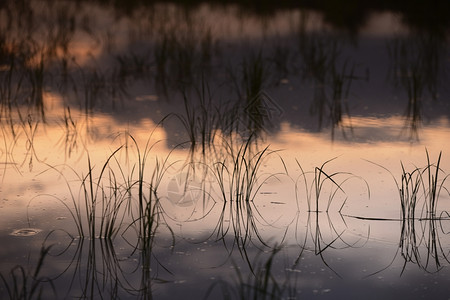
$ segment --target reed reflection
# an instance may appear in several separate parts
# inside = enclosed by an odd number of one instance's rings
[[[254,200],[262,186],[269,179],[286,174],[286,169],[277,174],[261,174],[260,168],[265,162],[268,156],[277,154],[273,151],[270,151],[267,147],[259,151],[251,136],[243,145],[228,144],[222,160],[219,160],[211,166],[211,171],[215,181],[214,185],[218,198],[224,203],[216,225],[212,234],[215,235],[217,240],[221,240],[228,251],[232,253],[235,246],[252,271],[252,266],[248,255],[247,248],[250,243],[254,245],[257,243],[264,247],[269,247],[264,237],[260,232],[260,226],[272,226],[266,220],[255,204]],[[231,245],[227,245],[226,241],[231,234],[233,242]],[[281,243],[285,237],[279,237]]]
[[[308,92],[292,100],[292,95],[286,96],[280,81],[290,83],[301,72],[304,83],[313,82],[312,104],[308,107],[310,114],[317,117],[319,131],[330,124],[332,140],[338,127],[346,138],[354,135],[350,109],[352,105],[366,105],[350,101],[356,81],[370,79],[365,75],[359,75],[359,62],[347,52],[358,49],[358,35],[352,39],[335,29],[326,29],[317,15],[303,10],[288,15],[293,23],[277,31],[263,30],[264,24],[273,20],[267,16],[259,18],[261,29],[249,42],[244,33],[227,36],[223,23],[218,28],[212,27],[207,16],[182,7],[158,6],[147,6],[131,20],[125,13],[123,23],[113,21],[107,10],[102,13],[99,22],[90,12],[99,8],[94,4],[86,5],[89,9],[77,10],[76,5],[63,6],[55,3],[50,7],[23,7],[11,4],[5,11],[7,19],[2,27],[0,54],[2,83],[0,89],[2,115],[6,116],[20,107],[23,121],[27,114],[36,114],[33,118],[45,121],[46,115],[52,112],[51,106],[45,103],[45,92],[49,90],[61,94],[65,106],[90,114],[94,112],[106,112],[116,119],[121,119],[123,110],[133,111],[137,119],[151,118],[156,124],[168,115],[181,113],[175,106],[190,105],[189,110],[195,110],[197,102],[190,93],[198,93],[206,86],[215,94],[204,107],[213,121],[205,120],[203,115],[196,122],[213,124],[215,130],[247,131],[247,135],[261,136],[267,133],[278,133],[283,120],[307,129],[309,120],[286,113],[292,106],[304,108],[308,106],[303,97],[309,97]],[[443,58],[446,52],[446,42],[442,35],[419,32],[415,38],[393,41],[389,49],[392,66],[392,79],[408,93],[408,105],[405,113],[414,137],[423,116],[423,100],[425,89],[435,99],[441,91],[437,83],[443,79]],[[147,99],[151,94],[157,105],[164,108],[162,116],[157,116],[140,102],[134,100]],[[239,17],[225,10],[224,14],[230,21],[238,23]],[[100,28],[101,21],[113,27],[119,34],[112,34],[113,30]],[[130,29],[129,37],[123,34],[124,28]],[[298,45],[291,39],[295,34]],[[45,22],[36,17],[43,15]],[[396,112],[384,111],[388,115]],[[368,96],[374,91],[367,90]]]
[[[449,175],[445,175],[440,168],[441,152],[436,163],[431,163],[428,151],[427,154],[427,166],[422,168],[417,168],[410,172],[406,171],[402,164],[402,170],[403,172],[400,190],[400,195],[402,207],[402,224],[400,244],[401,254],[405,261],[404,269],[408,263],[416,264],[421,268],[427,271],[435,272],[439,270],[445,262],[450,263],[448,256],[448,251],[438,232],[448,235],[443,228],[443,222],[447,222],[449,213],[445,210],[438,211],[438,205],[439,199],[445,196],[445,191],[450,197],[446,182]],[[418,201],[423,201],[422,208],[419,216],[415,215],[420,206]]]
[[[323,33],[307,33],[302,29],[300,29],[299,45],[302,61],[305,67],[305,71],[303,78],[305,81],[312,80],[314,85],[314,92],[310,112],[313,115],[317,115],[319,130],[329,122],[331,126],[331,139],[334,140],[335,132],[335,128],[340,128],[345,138],[347,132],[352,133],[352,128],[351,124],[343,124],[343,116],[347,114],[347,119],[351,121],[349,107],[348,103],[352,81],[363,78],[355,76],[355,63],[351,63],[348,58],[343,60],[342,55],[343,37],[336,37],[331,34]]]
[[[365,241],[361,242],[362,238],[356,240],[350,241],[350,237],[345,234],[349,230],[342,211],[348,197],[344,189],[351,181],[353,190],[356,184],[363,185],[369,198],[370,198],[370,189],[368,183],[362,178],[347,172],[337,172],[329,173],[325,169],[335,158],[325,162],[319,167],[315,167],[314,172],[305,172],[298,161],[296,161],[301,173],[295,181],[295,186],[297,205],[299,209],[295,222],[296,230],[295,238],[300,249],[299,254],[296,260],[296,264],[300,263],[304,251],[312,251],[317,256],[319,256],[324,265],[339,277],[341,276],[326,259],[326,253],[351,248],[355,249],[364,247]],[[306,202],[307,208],[306,225],[306,229],[303,239],[297,231],[301,220],[299,219],[306,217],[301,213],[300,204]],[[341,201],[339,208],[338,210],[333,202]],[[368,241],[370,237],[369,231],[365,240]]]
[[[227,299],[280,299],[285,297],[296,298],[299,291],[297,287],[298,283],[296,272],[290,272],[291,269],[289,264],[283,265],[283,270],[279,270],[279,266],[276,262],[282,251],[282,246],[274,245],[267,255],[258,253],[251,262],[252,270],[248,275],[236,265],[234,267],[235,272],[232,283],[229,279],[221,279],[210,286],[206,292],[205,299],[210,299],[220,297]]]
[[[443,62],[447,46],[446,39],[433,33],[425,32],[419,32],[406,37],[399,37],[387,43],[391,66],[389,77],[393,82],[395,87],[401,87],[406,93],[407,101],[407,107],[405,113],[405,130],[411,139],[419,139],[419,129],[422,125],[423,119],[423,109],[425,105],[430,105],[430,101],[438,101],[440,86],[444,81],[445,77],[445,70]]]
[[[54,287],[53,279],[41,274],[45,268],[44,264],[51,249],[51,246],[41,246],[40,254],[35,266],[30,267],[23,265],[17,265],[10,270],[8,274],[0,273],[1,284],[0,289],[9,299],[32,299],[44,297],[54,297],[57,295],[55,285]]]

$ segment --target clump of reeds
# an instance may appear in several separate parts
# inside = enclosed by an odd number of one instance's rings
[[[115,237],[119,231],[123,221],[126,206],[130,198],[130,191],[132,183],[125,178],[123,172],[118,163],[119,172],[114,171],[112,164],[114,157],[123,147],[119,147],[109,156],[104,164],[102,164],[98,173],[95,172],[97,168],[91,164],[89,156],[87,160],[88,170],[86,175],[77,173],[74,169],[70,168],[80,183],[77,193],[75,192],[67,177],[55,166],[49,166],[50,169],[55,171],[65,180],[70,196],[71,204],[52,195],[47,195],[57,199],[66,207],[75,223],[79,238],[91,238],[89,239],[102,238],[111,239]]]
[[[342,202],[337,212],[342,216],[342,211],[344,206],[347,201],[347,195],[344,189],[344,185],[352,179],[356,179],[363,182],[367,189],[368,196],[370,199],[370,190],[366,181],[362,178],[351,173],[345,172],[335,172],[331,173],[325,170],[325,167],[338,157],[325,161],[320,167],[315,167],[313,172],[305,172],[298,160],[295,161],[300,169],[301,173],[295,181],[295,186],[298,211],[300,208],[298,196],[300,185],[304,185],[304,188],[308,211],[307,226],[307,231],[305,235],[304,240],[300,245],[302,249],[298,258],[297,263],[306,247],[308,239],[308,231],[314,245],[313,248],[314,254],[320,256],[322,261],[336,276],[341,277],[331,266],[327,261],[324,254],[327,249],[346,248],[356,247],[356,242],[349,242],[344,239],[343,235],[345,230],[339,231],[332,222],[329,215],[332,204],[338,197],[343,198]],[[326,237],[321,228],[320,216],[323,211],[328,220],[331,237]],[[326,202],[326,207],[321,203]],[[338,242],[341,246],[337,246]]]
[[[435,261],[435,265],[439,270],[440,266],[440,255],[446,260],[448,260],[447,255],[442,252],[442,255],[439,254],[441,250],[437,236],[437,226],[436,221],[441,218],[437,213],[438,207],[438,201],[443,188],[450,195],[449,191],[445,186],[445,182],[449,175],[444,174],[442,179],[438,179],[443,172],[440,166],[442,152],[440,152],[436,164],[431,163],[428,151],[426,151],[427,161],[427,165],[421,169],[417,167],[410,172],[406,171],[402,162],[402,171],[401,184],[399,188],[400,201],[401,205],[402,232],[400,244],[401,254],[405,259],[405,263],[411,261],[416,263],[427,271],[429,265],[430,259]],[[422,227],[422,236],[417,237],[416,221],[427,222]],[[423,199],[422,207],[419,218],[416,217],[417,204]],[[426,250],[425,260],[421,257],[420,250],[420,246],[424,246]]]
[[[443,217],[448,216],[448,212],[444,211],[438,214],[438,201],[442,191],[446,191],[449,196],[450,194],[445,185],[445,183],[449,175],[445,175],[440,167],[442,152],[440,152],[436,163],[431,163],[428,151],[426,151],[427,161],[427,165],[421,168],[417,167],[410,172],[406,171],[402,162],[402,171],[401,184],[399,188],[399,192],[401,205],[401,212],[402,226],[400,244],[401,254],[405,261],[405,267],[407,262],[413,262],[423,269],[428,271],[432,266],[433,261],[435,270],[442,268],[441,261],[449,261],[448,253],[443,250],[440,240],[438,231],[439,227],[438,222],[441,222]],[[417,218],[416,213],[419,204],[423,207],[420,210],[420,214]],[[416,222],[420,222],[420,228],[416,228]]]
[[[143,151],[134,137],[130,135],[129,136],[137,150],[137,178],[130,186],[130,192],[137,190],[137,195],[132,197],[133,201],[130,205],[131,222],[124,231],[134,229],[137,235],[137,242],[134,247],[140,254],[140,262],[142,271],[139,294],[149,298],[152,292],[152,281],[156,275],[155,268],[155,264],[167,270],[154,256],[153,251],[155,241],[158,232],[161,232],[165,228],[172,237],[173,244],[175,243],[173,231],[165,220],[165,213],[158,194],[158,190],[166,172],[170,168],[176,163],[169,160],[171,151],[165,158],[155,158],[155,164],[151,170],[147,171],[150,152],[157,143],[150,144],[150,138],[147,142]],[[146,175],[151,175],[148,179]]]
[[[147,143],[142,153],[137,142],[131,135],[130,137],[136,147],[138,159],[137,168],[138,166],[138,179],[131,184],[137,187],[137,213],[132,211],[133,216],[132,217],[133,221],[132,225],[136,225],[139,237],[144,244],[152,240],[157,227],[161,225],[160,218],[162,215],[162,210],[159,197],[157,192],[165,174],[165,173],[174,163],[169,161],[170,154],[162,159],[156,158],[154,168],[147,174],[150,174],[150,178],[146,179],[146,174],[147,162],[150,152],[154,145]]]
[[[333,201],[339,192],[340,192],[346,197],[339,210],[340,213],[346,201],[347,197],[345,196],[345,192],[342,187],[344,183],[354,176],[350,173],[344,172],[339,172],[329,173],[325,171],[325,166],[332,161],[336,159],[336,157],[326,161],[319,167],[315,167],[313,172],[305,172],[297,159],[296,162],[301,171],[300,177],[296,180],[296,190],[299,191],[299,180],[302,176],[305,190],[307,203],[309,212],[320,212],[320,203],[324,193],[324,189],[329,186],[329,190],[327,204],[325,211],[328,212]],[[308,174],[314,174],[313,178],[311,182],[308,182]],[[314,200],[315,208],[311,207]],[[339,177],[343,177],[344,179],[338,180]]]
[[[252,149],[255,145],[252,135],[250,137],[235,150],[233,145],[225,142],[225,146],[228,152],[223,161],[216,162],[213,167],[213,173],[217,181],[222,199],[225,202],[231,201],[238,202],[252,202],[263,183],[272,177],[277,176],[277,174],[270,174],[261,180],[260,167],[268,156],[276,152],[272,150],[267,146],[261,150]]]
[[[87,159],[88,169],[86,175],[80,174],[73,169],[69,167],[73,172],[80,183],[78,192],[75,191],[64,174],[55,166],[49,166],[50,169],[56,171],[65,181],[69,191],[71,203],[58,199],[69,211],[75,223],[78,234],[81,238],[99,238],[112,239],[117,235],[124,224],[125,218],[129,222],[124,230],[135,228],[138,240],[144,247],[152,242],[156,229],[166,223],[161,218],[163,212],[157,192],[166,172],[176,162],[170,162],[170,153],[164,158],[155,157],[155,164],[148,170],[148,160],[150,152],[157,143],[150,144],[150,138],[143,151],[133,136],[126,134],[126,144],[119,147],[108,156],[106,160],[99,168],[92,164],[89,155]],[[126,149],[126,164],[131,164],[130,173],[124,173],[123,165],[116,157],[121,149]],[[136,150],[137,162],[130,162],[129,151],[133,146]],[[129,140],[133,141],[130,146]]]
[[[228,144],[228,152],[223,161],[216,162],[213,167],[213,174],[217,183],[219,196],[223,202],[223,210],[216,229],[218,238],[224,239],[231,227],[234,233],[235,241],[244,255],[246,256],[245,247],[253,232],[261,241],[255,221],[255,215],[252,208],[252,203],[258,191],[267,179],[260,181],[260,177],[259,170],[266,156],[271,153],[267,147],[253,154],[251,138],[236,150],[232,145]],[[227,211],[230,216],[230,222],[227,226],[224,222]]]
[[[438,219],[438,199],[445,190],[450,196],[450,192],[445,184],[450,174],[446,175],[441,166],[442,151],[440,152],[436,163],[431,162],[428,150],[426,150],[427,165],[423,167],[415,167],[409,172],[401,161],[401,169],[402,171],[400,181],[397,180],[390,170],[385,167],[375,163],[374,164],[382,168],[390,173],[398,190],[401,210],[400,211],[400,216],[402,220],[415,220]],[[420,215],[417,217],[418,210],[420,207]]]
[[[450,196],[450,192],[446,186],[446,181],[450,175],[446,175],[441,167],[442,152],[440,152],[436,163],[432,163],[430,157],[428,150],[426,150],[426,154],[427,164],[423,167],[415,167],[409,171],[401,161],[401,177],[398,181],[393,174],[386,168],[378,164],[375,164],[384,169],[390,173],[395,183],[399,193],[400,207],[401,235],[399,245],[400,253],[404,260],[404,265],[402,269],[402,274],[405,270],[406,264],[410,262],[416,264],[421,268],[428,272],[433,267],[432,263],[434,262],[435,271],[442,268],[442,261],[449,261],[448,253],[443,248],[439,236],[439,226],[442,231],[442,224],[438,223],[448,219],[449,213],[444,210],[439,211],[438,203],[442,193],[445,192]]]
[[[213,190],[217,191],[213,196],[218,196],[223,203],[222,211],[214,231],[218,240],[222,240],[226,245],[226,239],[231,232],[233,239],[231,250],[237,248],[244,260],[246,260],[251,269],[251,265],[246,248],[250,242],[254,243],[259,241],[264,247],[269,247],[261,234],[260,235],[259,224],[271,226],[261,214],[254,203],[255,198],[264,183],[268,180],[287,173],[286,167],[282,159],[280,158],[284,168],[283,172],[268,174],[261,173],[261,167],[269,156],[274,155],[276,151],[269,150],[268,146],[259,151],[253,139],[254,138],[250,137],[238,146],[232,144],[226,143],[226,152],[222,160],[215,162],[211,168],[215,182]]]
[[[445,185],[446,180],[450,175],[446,175],[440,167],[442,152],[440,152],[436,163],[431,163],[428,151],[426,149],[427,165],[424,167],[416,167],[411,171],[407,171],[401,162],[402,172],[400,183],[394,178],[396,184],[398,188],[401,207],[401,219],[417,219],[416,214],[416,210],[418,209],[419,201],[421,201],[422,206],[419,219],[434,219],[438,218],[437,212],[438,206],[438,201],[442,191],[446,191],[450,194]]]
[[[205,154],[208,149],[214,146],[214,141],[218,132],[220,112],[213,104],[213,96],[208,83],[202,76],[201,87],[194,89],[195,97],[191,97],[186,90],[182,90],[185,112],[182,114],[175,114],[175,116],[182,124],[188,136],[191,152],[193,152],[200,147],[202,153]]]

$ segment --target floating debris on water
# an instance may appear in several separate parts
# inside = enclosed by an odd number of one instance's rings
[[[17,229],[13,231],[10,235],[15,236],[23,236],[23,237],[36,235],[42,231],[41,229],[33,228],[23,228],[21,229]]]

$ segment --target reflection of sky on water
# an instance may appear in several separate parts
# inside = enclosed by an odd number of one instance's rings
[[[395,184],[386,171],[364,159],[383,165],[398,176],[401,160],[408,166],[426,164],[424,145],[429,149],[432,159],[436,159],[439,149],[445,149],[449,129],[445,122],[440,126],[425,127],[421,132],[421,144],[412,144],[407,140],[399,141],[394,131],[389,138],[381,132],[388,127],[398,131],[402,122],[401,118],[392,117],[387,119],[356,118],[352,120],[355,134],[362,137],[370,131],[370,138],[364,139],[358,144],[339,139],[330,144],[329,133],[316,134],[283,126],[279,133],[271,141],[271,149],[283,149],[279,154],[287,165],[289,176],[282,174],[264,184],[255,199],[255,207],[258,211],[257,223],[260,236],[272,242],[284,242],[294,254],[286,260],[284,251],[278,254],[281,267],[288,260],[288,269],[306,235],[308,240],[307,249],[314,249],[313,237],[314,225],[314,215],[309,224],[306,212],[307,207],[301,184],[298,192],[300,213],[296,214],[297,207],[294,180],[301,182],[300,171],[295,162],[296,157],[308,173],[326,160],[338,156],[326,167],[328,172],[350,172],[367,180],[371,195],[369,199],[364,181],[356,178],[343,185],[348,197],[343,208],[343,215],[366,217],[398,218],[400,209]],[[340,233],[347,244],[355,245],[354,249],[332,249],[346,247],[339,241],[323,253],[325,260],[343,279],[338,278],[319,258],[306,251],[303,258],[296,287],[304,297],[338,297],[348,295],[348,289],[353,290],[352,295],[359,296],[376,287],[375,298],[382,296],[389,298],[398,295],[409,295],[413,298],[418,298],[426,292],[441,294],[445,291],[445,271],[423,278],[422,271],[414,264],[408,264],[407,269],[401,277],[402,260],[398,253],[395,265],[389,266],[397,251],[401,226],[399,222],[366,221],[340,215],[336,213],[344,201],[342,194],[333,201],[331,214],[320,213],[319,217],[324,243],[332,241]],[[154,294],[163,298],[183,294],[190,289],[194,295],[202,296],[205,290],[197,287],[212,284],[220,277],[227,280],[236,276],[235,271],[227,268],[229,275],[217,271],[228,255],[221,242],[202,244],[203,239],[212,232],[217,224],[222,205],[219,201],[213,208],[211,201],[206,208],[199,202],[196,206],[178,207],[164,198],[168,193],[169,181],[177,174],[175,166],[162,181],[160,192],[165,212],[176,235],[176,243],[173,256],[168,254],[170,248],[164,248],[155,254],[164,266],[174,271],[174,275],[166,274],[165,279],[174,280],[176,284],[155,284]],[[32,238],[36,243],[20,256],[37,255],[41,240],[50,230],[64,228],[72,233],[73,225],[69,213],[54,196],[69,201],[66,184],[58,174],[42,164],[35,162],[32,171],[27,170],[28,160],[20,176],[14,168],[7,169],[3,176],[2,197],[7,200],[2,208],[2,227],[7,235],[14,229],[32,226],[45,230]],[[96,161],[97,171],[111,151],[124,142],[123,137],[118,137],[112,145],[109,132],[120,132],[122,124],[116,124],[108,115],[95,115],[89,119],[94,124],[108,124],[108,126],[96,126],[94,136],[87,140],[82,149],[86,148],[92,161]],[[81,153],[68,157],[61,149],[36,142],[34,149],[42,161],[52,165],[60,165],[75,191],[80,183],[61,164],[72,165],[83,175],[87,172],[86,154]],[[155,126],[150,122],[144,122],[145,126],[140,123],[129,125],[128,129],[143,146],[148,138],[148,126]],[[274,156],[260,169],[263,174],[281,173],[284,169],[278,158]],[[36,141],[46,137],[57,137],[61,135],[60,127],[47,124],[35,137]],[[8,257],[17,252],[14,237],[8,236],[12,248],[3,248],[2,257]],[[182,166],[187,150],[176,150],[171,155],[172,161],[180,161],[178,166]],[[46,261],[49,265],[48,273],[53,263],[59,271],[67,263],[50,256]],[[166,134],[163,129],[156,129],[155,140],[166,140]],[[162,156],[167,154],[163,143],[151,155]],[[367,279],[361,279],[368,273],[377,271],[387,266],[387,270]],[[239,265],[243,261],[236,248],[233,255]],[[13,150],[16,161],[22,161],[21,152]],[[130,147],[128,161],[135,161],[135,154]],[[448,160],[444,154],[442,169],[448,169]],[[123,161],[128,158],[122,150],[117,157]],[[445,194],[440,203],[445,209],[448,198]],[[201,244],[185,244],[184,239],[197,241]],[[126,274],[126,278],[138,278],[139,274]],[[161,244],[170,246],[170,236]],[[126,170],[131,170],[131,165],[123,164]],[[445,245],[446,236],[442,235],[441,242]],[[19,138],[16,150],[23,142]],[[230,223],[230,216],[226,215],[226,222]],[[201,216],[206,212],[210,212],[205,218]],[[124,256],[129,255],[120,248]],[[66,219],[56,221],[60,216]],[[54,144],[54,140],[50,139],[50,145]]]
[[[243,15],[235,5],[220,8],[202,5],[186,14],[175,5],[160,5],[134,12],[131,16],[115,15],[115,10],[86,3],[78,7],[69,3],[59,13],[61,24],[75,22],[75,28],[54,27],[53,10],[35,3],[34,16],[38,21],[31,35],[38,43],[26,62],[29,69],[39,63],[47,41],[59,43],[58,34],[69,39],[68,48],[58,44],[45,63],[42,111],[31,106],[17,105],[22,114],[10,113],[2,102],[0,164],[0,243],[8,245],[0,249],[2,275],[16,265],[30,260],[30,268],[37,261],[42,242],[56,244],[45,261],[45,273],[52,277],[70,268],[61,278],[70,278],[74,272],[81,286],[94,268],[107,273],[120,265],[125,272],[106,277],[113,282],[117,279],[136,293],[141,282],[140,251],[132,252],[136,237],[129,217],[124,218],[125,242],[119,234],[110,250],[105,239],[86,239],[81,247],[77,238],[70,246],[71,237],[76,232],[68,205],[84,200],[80,184],[89,173],[88,156],[93,168],[94,177],[99,175],[106,160],[119,147],[109,166],[121,181],[134,180],[138,169],[138,149],[128,134],[134,138],[142,156],[147,141],[151,149],[145,168],[145,177],[150,178],[159,161],[167,157],[172,165],[166,170],[158,189],[164,220],[172,231],[161,225],[150,255],[153,260],[153,293],[156,298],[202,297],[211,285],[218,294],[223,280],[230,291],[240,286],[239,271],[247,281],[249,259],[255,268],[264,264],[271,253],[261,242],[283,244],[285,248],[275,256],[272,273],[281,283],[289,273],[288,285],[298,297],[395,299],[399,297],[420,298],[430,293],[437,296],[446,295],[448,261],[442,256],[448,252],[447,220],[435,223],[424,220],[410,223],[421,242],[415,245],[410,236],[402,236],[398,190],[392,177],[401,178],[401,161],[407,170],[426,166],[426,148],[433,164],[443,150],[442,170],[449,170],[449,91],[445,84],[449,53],[445,39],[427,40],[427,35],[407,28],[395,13],[372,13],[356,36],[349,36],[333,29],[318,12],[294,10],[279,11],[270,16]],[[203,180],[203,172],[230,158],[225,156],[226,144],[241,141],[225,134],[230,124],[212,123],[209,129],[217,132],[215,152],[197,155],[188,152],[189,129],[185,122],[188,111],[196,116],[195,120],[232,116],[245,127],[247,123],[267,131],[258,142],[261,148],[268,143],[271,150],[279,150],[262,162],[259,180],[267,179],[257,192],[252,205],[236,208],[233,202],[222,204],[216,179],[210,174]],[[160,74],[153,56],[168,36],[178,42],[211,42],[212,58],[208,67],[195,65],[187,79],[176,64],[187,60],[169,62]],[[271,66],[262,86],[263,96],[246,91],[244,64],[258,58],[254,49],[260,49]],[[324,168],[327,174],[335,174],[345,193],[338,192],[330,202],[328,195],[337,189],[328,181],[320,201],[318,213],[306,211],[315,208],[313,189],[314,169],[335,156]],[[206,197],[190,205],[172,185],[189,170],[197,172],[190,196],[199,196],[199,188],[206,187]],[[444,269],[432,275],[419,268],[437,241],[444,247],[438,254]],[[209,68],[208,83],[213,96],[205,115],[196,90],[202,87],[201,73]],[[21,228],[37,228],[44,231],[30,237],[10,236],[13,231]],[[8,48],[26,29],[13,26],[4,40]],[[419,249],[422,257],[406,263],[401,254]],[[437,211],[448,210],[449,195],[443,191]],[[8,60],[0,62],[0,75],[7,74]],[[171,49],[184,55],[184,44]],[[318,53],[323,53],[329,65],[324,66]],[[25,73],[36,81],[39,77],[39,73]],[[228,229],[228,236],[222,241],[220,232]],[[118,261],[110,257],[108,250],[117,253]],[[408,55],[402,56],[404,47],[412,47]],[[7,21],[0,21],[0,30],[7,28]],[[113,183],[106,180],[101,185],[107,189]],[[406,248],[398,248],[402,240],[406,241]],[[429,270],[437,267],[431,261]],[[240,212],[245,218],[236,220]],[[324,212],[329,201],[329,212]]]
[[[414,265],[407,265],[402,275],[403,261],[398,255],[395,259],[395,244],[385,241],[380,243],[370,239],[364,246],[337,250],[329,249],[323,253],[323,258],[311,251],[303,251],[300,260],[295,263],[302,250],[299,245],[291,245],[275,255],[271,274],[280,286],[284,283],[286,289],[291,288],[295,296],[310,298],[314,297],[340,299],[346,297],[362,297],[370,299],[407,297],[411,299],[418,299],[431,294],[438,296],[447,296],[448,273],[445,269],[438,273],[425,275]],[[178,239],[173,249],[160,245],[154,247],[152,254],[156,258],[154,268],[160,270],[154,273],[153,296],[162,299],[173,299],[189,293],[190,297],[203,298],[210,287],[214,287],[212,295],[222,295],[223,291],[220,284],[226,284],[226,291],[230,292],[239,288],[243,284],[253,284],[252,278],[237,249],[229,255],[221,243],[203,242],[194,243],[190,240]],[[62,279],[75,277],[73,289],[76,290],[88,274],[81,269],[75,269],[78,265],[82,266],[88,263],[93,257],[88,255],[92,241],[85,241],[83,247],[84,256],[73,256],[79,245],[77,241],[61,255],[64,245],[70,241],[64,241],[61,246],[56,246],[49,252],[56,256],[47,257],[45,270],[42,275],[62,273]],[[117,254],[119,262],[103,261],[100,255],[94,258],[99,272],[105,272],[102,266],[105,263],[120,265],[122,271],[113,275],[122,280],[121,285],[138,288],[141,274],[139,268],[135,269],[137,257],[128,258],[122,247],[117,244]],[[256,271],[261,271],[271,252],[261,253],[260,249],[250,246],[246,249]],[[121,297],[127,298],[135,296],[121,291]],[[16,255],[26,258],[29,253],[18,253],[16,248]],[[36,259],[34,251],[30,263],[30,268]],[[101,248],[101,241],[97,240],[97,249]],[[242,266],[236,270],[232,262]],[[105,279],[109,280],[111,273],[106,273]],[[38,250],[40,245],[36,244],[34,249]],[[65,290],[58,290],[58,292],[64,294]],[[162,267],[174,273],[168,273]],[[158,280],[169,281],[165,283]],[[68,270],[63,272],[68,265]],[[325,260],[329,267],[324,264]]]
[[[286,124],[271,140],[271,149],[283,149],[279,154],[287,165],[289,176],[282,174],[264,184],[255,199],[255,207],[258,211],[258,229],[262,237],[272,242],[283,242],[298,251],[306,235],[308,239],[307,249],[315,249],[312,240],[313,230],[314,216],[309,223],[305,212],[307,208],[301,184],[298,193],[300,212],[298,216],[294,180],[301,182],[301,173],[295,162],[296,157],[307,172],[331,158],[339,157],[326,166],[328,172],[350,172],[367,180],[371,195],[369,199],[364,181],[355,178],[344,185],[348,198],[343,209],[343,215],[379,218],[398,218],[400,209],[395,184],[386,171],[364,159],[378,163],[391,170],[395,177],[399,175],[401,160],[408,166],[426,164],[424,145],[429,149],[432,159],[436,159],[439,150],[447,148],[445,142],[449,132],[445,120],[441,125],[426,127],[421,131],[421,144],[412,144],[407,140],[398,140],[402,118],[391,117],[382,120],[374,118],[352,118],[355,136],[371,136],[357,144],[338,138],[331,144],[328,133],[317,134],[291,128]],[[418,268],[415,264],[408,265],[407,270],[400,278],[402,260],[397,253],[397,262],[385,271],[368,279],[360,279],[369,273],[387,267],[397,252],[401,227],[399,222],[365,221],[335,214],[344,200],[341,195],[334,200],[331,214],[319,213],[320,224],[324,242],[331,242],[339,233],[348,244],[355,245],[354,249],[342,250],[330,248],[323,253],[327,263],[345,279],[339,279],[324,265],[319,256],[304,255],[305,266],[301,267],[297,288],[302,291],[301,295],[322,294],[323,297],[345,295],[350,287],[356,295],[363,295],[369,288],[378,287],[376,297],[383,295],[407,294],[414,298],[427,289],[442,289],[443,271],[425,283]],[[162,250],[160,259],[176,271],[174,276],[166,275],[177,282],[176,286],[162,284],[155,287],[155,295],[183,294],[190,289],[203,294],[203,289],[198,290],[197,284],[211,284],[217,280],[217,267],[227,256],[222,244],[215,245],[209,241],[206,246],[201,242],[217,225],[222,204],[217,202],[210,213],[211,201],[206,208],[199,202],[196,206],[178,207],[165,198],[170,179],[177,174],[176,167],[167,173],[160,190],[164,207],[172,228],[176,233],[176,240],[193,239],[201,244],[185,244],[177,241],[173,256],[166,256],[167,248]],[[2,208],[6,217],[1,220],[5,235],[18,228],[34,226],[45,230],[32,238],[37,243],[26,253],[38,253],[41,238],[51,230],[63,228],[71,232],[72,221],[68,212],[54,196],[68,201],[66,184],[58,174],[36,160],[30,173],[27,159],[21,175],[13,168],[7,169],[3,176],[2,197],[7,200]],[[109,124],[105,126],[97,126],[83,146],[98,169],[112,150],[124,143],[124,137],[119,137],[111,144],[111,132],[119,133],[122,127],[106,115],[98,114],[90,118],[91,124]],[[59,164],[73,165],[82,175],[87,173],[86,154],[80,153],[69,157],[61,149],[36,142],[33,148],[41,160],[51,165],[60,165],[61,171],[70,169]],[[149,127],[155,125],[149,122],[129,124],[128,129],[143,146],[147,140]],[[282,173],[283,167],[277,156],[272,156],[260,171],[264,174]],[[35,135],[36,141],[49,137],[57,137],[62,134],[60,126],[51,126],[51,122]],[[172,161],[181,161],[177,166],[182,166],[187,150],[176,150],[171,155]],[[131,148],[127,156],[123,150],[117,156],[119,160],[135,161],[135,154]],[[75,191],[80,182],[69,172],[64,172]],[[151,153],[156,156],[165,156],[167,152],[163,143]],[[155,140],[166,140],[165,130],[157,129],[154,136]],[[5,248],[2,257],[9,257],[16,251],[12,248]],[[24,153],[14,150],[15,161],[22,161]],[[231,268],[228,276],[221,272],[222,278],[234,278],[235,272]],[[192,262],[197,260],[205,268],[193,269]],[[382,134],[385,128],[393,129],[390,138]],[[442,169],[448,169],[448,160],[444,154]],[[440,202],[445,209],[448,197],[444,195]],[[242,259],[235,249],[235,260],[240,263]],[[279,254],[281,263],[286,261],[283,251]],[[25,141],[18,139],[16,149]],[[346,246],[341,243],[335,243],[338,248]],[[127,171],[132,165],[123,164]],[[48,264],[53,264],[52,257],[47,260]],[[167,241],[162,243],[167,246],[170,242],[167,236]],[[206,212],[210,212],[205,218],[201,216]],[[62,265],[68,262],[53,262]],[[313,276],[324,273],[328,276]],[[419,287],[417,292],[410,287]],[[445,244],[446,236],[440,241]],[[66,219],[56,221],[60,216]],[[55,140],[49,139],[51,146]],[[287,227],[287,235],[282,240]],[[199,248],[207,248],[203,253]]]

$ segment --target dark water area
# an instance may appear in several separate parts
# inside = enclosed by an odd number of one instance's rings
[[[450,136],[450,93],[448,83],[450,67],[448,1],[345,1],[136,1],[36,1],[0,1],[0,299],[399,299],[449,299],[450,204],[449,159]]]

